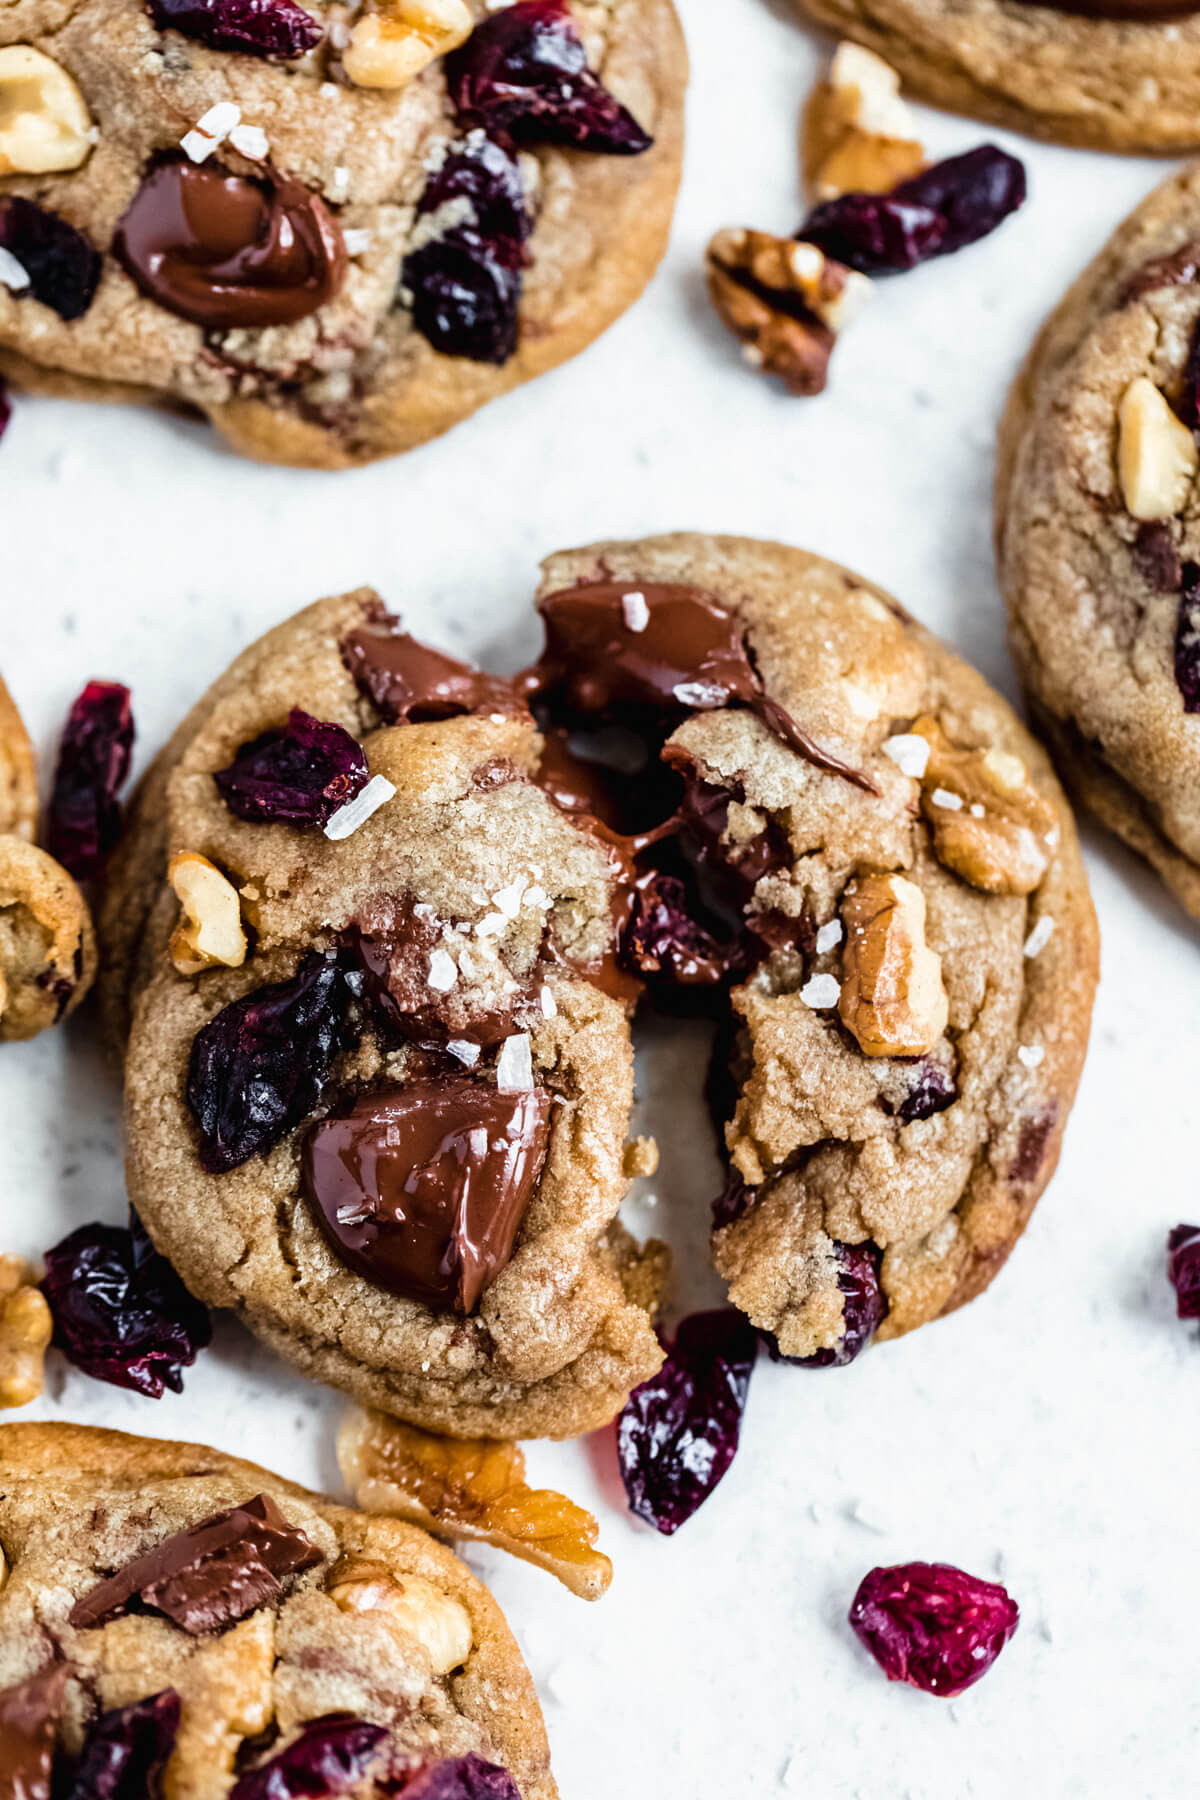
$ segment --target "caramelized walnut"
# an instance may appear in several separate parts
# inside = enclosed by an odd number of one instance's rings
[[[948,1019],[948,1001],[942,979],[941,959],[925,942],[925,898],[920,888],[900,875],[876,874],[853,881],[842,898],[841,917],[846,932],[838,1013],[866,1056],[915,1056],[927,1053],[941,1037]]]
[[[423,1576],[395,1573],[380,1563],[357,1560],[341,1564],[333,1572],[328,1594],[347,1613],[383,1613],[399,1633],[420,1643],[427,1650],[434,1675],[445,1675],[465,1664],[473,1646],[473,1628],[467,1607]]]
[[[66,871],[45,852],[19,836],[0,836],[0,1041],[29,1039],[77,1007],[92,982],[96,964],[95,938],[89,911],[80,890]]]
[[[36,1284],[32,1269],[18,1257],[0,1254],[0,1408],[13,1408],[27,1404],[42,1392],[44,1355],[52,1334],[53,1324],[48,1304]]]
[[[239,892],[212,862],[200,854],[185,852],[171,857],[167,872],[168,880],[179,901],[183,912],[169,942],[169,954],[176,971],[185,976],[196,975],[213,966],[240,967],[247,954],[247,939],[242,926]]]
[[[744,355],[755,366],[782,378],[793,393],[804,396],[820,393],[826,384],[827,367],[837,335],[870,291],[867,278],[826,257],[816,246],[754,230],[724,229],[712,237],[707,252],[708,283],[713,304],[724,325],[742,342]]]
[[[992,894],[1025,895],[1033,891],[1043,878],[1060,836],[1055,808],[1037,792],[1021,759],[1000,749],[962,750],[953,745],[933,718],[923,716],[911,728],[930,748],[922,782],[921,809],[932,830],[934,850],[941,862],[973,886]]]
[[[915,119],[899,94],[899,75],[881,58],[859,45],[843,42],[834,55],[828,80],[815,87],[805,110],[803,137],[803,157],[806,183],[819,201],[834,198],[846,192],[888,193],[900,182],[917,175],[925,166],[924,148],[916,136]]]

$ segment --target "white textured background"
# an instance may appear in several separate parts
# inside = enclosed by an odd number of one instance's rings
[[[1200,1698],[1194,1647],[1200,1610],[1194,1499],[1200,1489],[1200,1342],[1175,1318],[1163,1268],[1167,1226],[1200,1211],[1195,1177],[1200,974],[1195,934],[1130,858],[1088,833],[1089,860],[1105,942],[1093,1048],[1059,1174],[1011,1264],[984,1300],[840,1373],[757,1367],[739,1457],[718,1492],[673,1541],[659,1538],[624,1514],[610,1439],[532,1449],[532,1472],[595,1508],[618,1572],[608,1598],[588,1609],[539,1572],[484,1552],[472,1558],[499,1594],[542,1688],[564,1800],[743,1800],[792,1791],[809,1797],[1178,1796],[1197,1792]],[[749,373],[707,310],[699,264],[710,230],[732,222],[790,231],[802,215],[795,141],[798,110],[828,48],[769,0],[681,0],[694,62],[687,172],[671,253],[647,299],[586,355],[410,457],[344,476],[258,468],[223,453],[207,429],[157,415],[21,399],[0,453],[0,663],[47,756],[67,704],[88,676],[118,677],[134,687],[139,768],[185,708],[249,638],[316,596],[368,580],[430,640],[511,666],[535,644],[529,604],[536,558],[556,546],[680,527],[774,535],[844,560],[882,583],[1011,691],[989,544],[993,427],[1034,325],[1160,170],[1153,164],[1007,142],[1029,163],[1031,202],[988,243],[885,284],[838,351],[828,394],[794,401]],[[83,1026],[0,1052],[0,1248],[33,1254],[81,1221],[124,1215],[118,1096]],[[227,1321],[178,1396],[153,1404],[53,1365],[41,1414],[213,1442],[337,1490],[331,1442],[340,1400],[304,1384]],[[843,1623],[856,1582],[874,1562],[945,1559],[1008,1581],[1022,1608],[1022,1629],[983,1684],[952,1704],[886,1684]],[[680,1059],[697,1090],[704,1036],[660,1025],[644,1031],[643,1108],[665,1151],[654,1204],[636,1209],[677,1247],[674,1314],[718,1298],[701,1249],[716,1174],[700,1104],[681,1099]],[[921,113],[928,144],[942,155],[988,135],[972,121]]]

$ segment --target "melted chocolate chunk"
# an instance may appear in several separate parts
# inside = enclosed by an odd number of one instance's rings
[[[385,613],[379,619],[354,629],[342,642],[342,657],[360,690],[389,724],[434,721],[467,713],[497,713],[511,715],[525,710],[511,682],[493,677],[425,645],[401,629],[399,622]]]
[[[67,1621],[77,1629],[91,1629],[139,1605],[160,1612],[192,1636],[217,1631],[282,1597],[284,1580],[323,1561],[323,1555],[300,1528],[290,1526],[268,1494],[261,1494],[171,1537],[151,1551],[135,1559],[75,1603]]]
[[[505,1094],[482,1078],[465,1076],[435,1078],[370,1092],[311,1129],[302,1152],[302,1186],[338,1256],[372,1283],[436,1309],[469,1313],[507,1262],[546,1157],[551,1097],[543,1088]]]
[[[343,285],[348,260],[340,228],[320,197],[301,184],[268,170],[262,177],[244,178],[213,162],[198,165],[171,154],[154,162],[117,225],[112,252],[144,294],[171,312],[213,331],[294,324],[330,301]]]
[[[874,793],[871,780],[816,744],[779,705],[767,697],[748,650],[745,629],[734,614],[693,587],[680,584],[605,581],[583,584],[545,597],[539,604],[545,625],[546,646],[540,661],[519,680],[526,695],[543,697],[579,716],[608,715],[627,707],[681,715],[739,704],[753,711],[770,730],[813,765]]]
[[[57,1723],[69,1674],[68,1665],[56,1662],[0,1693],[0,1792],[10,1800],[50,1800],[52,1771]]]
[[[1148,261],[1134,272],[1119,292],[1117,304],[1122,306],[1141,299],[1144,295],[1161,288],[1193,284],[1200,276],[1200,243],[1190,241],[1175,252]]]
[[[449,1039],[466,1040],[484,1047],[496,1044],[513,1032],[516,1009],[529,1001],[529,994],[520,990],[482,1011],[464,982],[459,982],[443,993],[430,987],[430,956],[444,940],[444,924],[431,916],[431,907],[419,908],[409,896],[379,895],[365,904],[343,937],[346,949],[359,963],[365,976],[367,995],[384,1019],[408,1040],[442,1047]]]

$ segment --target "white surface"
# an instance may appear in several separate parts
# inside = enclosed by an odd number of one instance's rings
[[[471,1558],[492,1581],[541,1683],[564,1800],[743,1800],[796,1790],[819,1798],[1192,1794],[1200,1708],[1192,1647],[1200,1605],[1192,1508],[1200,1482],[1200,1343],[1174,1317],[1162,1266],[1165,1229],[1200,1209],[1195,1187],[1195,1064],[1200,1045],[1200,965],[1194,933],[1132,860],[1089,834],[1089,858],[1104,935],[1104,973],[1089,1064],[1060,1172],[1011,1264],[984,1300],[843,1372],[815,1374],[759,1363],[739,1457],[718,1492],[673,1541],[659,1538],[624,1514],[609,1438],[531,1451],[532,1471],[595,1508],[618,1573],[608,1598],[588,1609],[539,1572],[485,1553]],[[1031,203],[988,243],[885,284],[837,351],[831,390],[818,401],[791,400],[746,370],[704,300],[700,254],[712,228],[738,222],[788,231],[801,218],[795,120],[825,48],[768,0],[683,0],[694,63],[688,169],[671,255],[647,299],[587,355],[408,458],[337,477],[258,468],[224,454],[206,429],[154,415],[20,399],[0,456],[0,661],[47,754],[67,703],[89,675],[119,677],[134,686],[140,763],[247,639],[315,596],[370,580],[423,636],[512,668],[537,638],[529,605],[535,558],[556,546],[685,526],[778,536],[843,559],[884,584],[1011,691],[989,545],[993,426],[1033,326],[1120,217],[1164,171],[1155,165],[1007,142],[1029,162]],[[0,1248],[34,1253],[83,1220],[123,1215],[118,1098],[82,1028],[0,1052]],[[177,1397],[154,1405],[55,1366],[40,1414],[211,1441],[337,1489],[331,1437],[341,1402],[294,1377],[227,1321]],[[1020,1632],[983,1684],[951,1705],[884,1682],[843,1623],[856,1582],[874,1562],[946,1559],[1009,1582],[1024,1611]],[[659,1025],[643,1032],[643,1109],[665,1152],[656,1205],[638,1212],[676,1246],[675,1313],[720,1297],[702,1252],[714,1172],[699,1102],[682,1097],[674,1044],[699,1088],[704,1035]],[[921,113],[934,152],[966,149],[988,134],[972,121]]]

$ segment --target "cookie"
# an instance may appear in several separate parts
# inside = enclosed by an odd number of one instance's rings
[[[1200,144],[1196,102],[1200,91],[1200,23],[1189,6],[1166,0],[1079,0],[1059,6],[1033,0],[886,0],[868,7],[859,0],[795,0],[802,11],[835,32],[877,53],[898,71],[912,94],[933,104],[1052,141],[1106,150],[1175,152]]]
[[[294,1362],[386,1412],[459,1435],[565,1434],[599,1424],[662,1359],[648,1322],[663,1269],[656,1248],[638,1253],[613,1220],[625,1187],[631,1014],[640,1000],[710,1013],[726,1026],[712,1091],[731,1171],[717,1214],[713,1254],[734,1299],[787,1356],[844,1361],[874,1333],[893,1337],[978,1294],[1006,1258],[1054,1167],[1084,1054],[1096,975],[1096,929],[1071,818],[1045,758],[1001,699],[886,596],[833,564],[781,546],[684,534],[552,556],[540,587],[547,648],[535,667],[505,683],[417,647],[362,592],[319,604],[253,646],[184,723],[137,795],[106,903],[107,1013],[116,1040],[132,1014],[126,1068],[131,1197],[159,1246],[202,1299],[232,1307]],[[211,945],[228,966],[188,970],[197,930],[170,886],[180,858],[203,858],[236,903]],[[299,822],[293,772],[304,763],[311,792],[367,816],[348,839]]]
[[[1193,166],[1157,188],[1125,222],[1048,319],[1012,392],[1001,428],[996,494],[998,567],[1010,616],[1012,649],[1038,723],[1071,789],[1104,823],[1150,863],[1192,914],[1200,914],[1200,664],[1196,558],[1200,555],[1195,448],[1197,327],[1200,320],[1200,171]]]
[[[238,451],[270,461],[335,469],[408,450],[584,348],[637,298],[664,251],[680,169],[686,54],[671,0],[566,5],[566,0],[523,0],[501,11],[471,0],[392,0],[354,21],[342,5],[278,0],[248,8],[237,0],[83,0],[65,20],[50,0],[22,0],[0,30],[0,374],[39,391],[83,397],[159,401],[205,413]]]
[[[0,1541],[0,1788],[42,1800],[68,1771],[92,1775],[97,1793],[140,1772],[148,1794],[161,1773],[167,1793],[246,1795],[309,1791],[319,1768],[352,1780],[355,1795],[447,1793],[485,1791],[500,1800],[554,1800],[556,1791],[537,1697],[514,1640],[490,1594],[456,1557],[412,1525],[351,1511],[220,1451],[67,1424],[0,1426]]]

